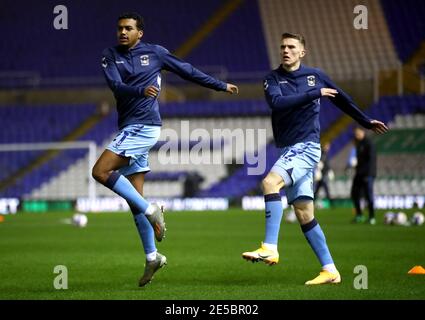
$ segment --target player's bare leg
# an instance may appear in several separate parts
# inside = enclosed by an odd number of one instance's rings
[[[117,170],[129,164],[129,158],[121,156],[109,150],[105,150],[99,158],[92,170],[92,174],[95,179],[122,197],[138,211],[145,214],[154,229],[157,241],[161,241],[164,237],[165,233],[165,225],[163,213],[163,208],[156,204],[151,204],[145,200],[128,179],[115,170]]]
[[[109,150],[104,150],[104,151],[99,158],[95,164],[92,170],[92,175],[95,180],[104,185],[106,185],[109,178],[113,172],[129,164],[129,158],[118,155],[113,152]]]

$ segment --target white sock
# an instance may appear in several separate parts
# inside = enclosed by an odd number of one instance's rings
[[[153,213],[155,209],[152,205],[153,204],[149,204],[149,205],[145,212],[145,215],[149,215],[153,214]]]
[[[324,265],[322,268],[322,269],[332,273],[336,273],[337,271],[335,264],[326,264],[328,265]]]
[[[268,250],[277,251],[277,245],[273,244],[263,243],[263,244]]]
[[[146,260],[149,261],[154,261],[156,259],[157,251],[156,251],[146,254]]]

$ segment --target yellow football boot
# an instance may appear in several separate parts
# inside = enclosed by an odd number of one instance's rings
[[[337,284],[341,282],[341,277],[338,271],[334,273],[324,270],[322,270],[319,275],[315,278],[306,282],[305,285],[311,285],[330,284]]]
[[[263,243],[262,243],[260,248],[254,251],[250,252],[245,252],[241,255],[244,259],[249,261],[256,262],[262,261],[270,266],[278,263],[279,261],[279,254],[277,251],[268,249],[265,247]]]

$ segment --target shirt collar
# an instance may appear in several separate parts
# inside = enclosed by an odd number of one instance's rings
[[[280,72],[285,74],[288,75],[292,75],[294,76],[303,71],[305,67],[304,66],[303,64],[300,64],[300,66],[297,70],[289,72],[288,71],[284,69],[282,64],[280,64],[279,68],[278,68]]]

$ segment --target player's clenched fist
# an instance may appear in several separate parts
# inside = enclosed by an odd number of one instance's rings
[[[231,94],[238,94],[238,87],[235,85],[228,83],[227,82],[226,92],[230,93]]]

